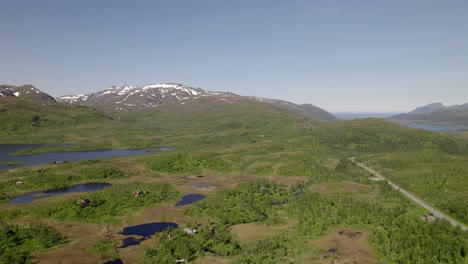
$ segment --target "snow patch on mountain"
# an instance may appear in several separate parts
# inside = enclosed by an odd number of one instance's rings
[[[142,86],[133,86],[127,85],[110,87],[98,92],[82,95],[68,95],[59,97],[56,99],[60,102],[68,104],[77,104],[96,107],[106,107],[106,103],[110,107],[115,108],[111,105],[120,104],[126,106],[128,109],[131,108],[139,109],[144,108],[152,108],[162,103],[169,102],[176,102],[182,100],[194,99],[207,93],[207,92],[199,88],[195,88],[173,83],[156,83]]]

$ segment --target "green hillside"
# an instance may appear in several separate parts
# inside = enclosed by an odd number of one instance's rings
[[[222,101],[205,98],[201,98],[182,105],[172,104],[163,105],[152,111],[144,113],[126,115],[126,119],[133,119],[137,123],[148,126],[147,128],[160,130],[162,132],[181,133],[204,132],[226,132],[234,130],[254,130],[266,133],[277,133],[296,129],[307,123],[319,123],[316,119],[305,117],[280,109],[268,104],[255,102],[248,100],[240,100],[234,103],[226,103]]]
[[[380,119],[357,119],[359,120],[344,121],[333,123],[327,123],[323,124],[312,133],[319,139],[321,143],[336,151],[344,151],[348,153],[354,152],[373,153],[417,150],[424,149],[430,149],[455,154],[468,153],[468,145],[452,137],[437,133],[418,129],[414,129],[402,126]]]
[[[112,123],[112,118],[97,110],[88,107],[70,106],[66,106],[55,103],[46,103],[39,101],[22,99],[14,97],[0,97],[0,142],[36,142],[40,143],[53,141],[63,142],[63,139],[67,137],[67,134],[73,134],[79,132],[74,129],[81,126],[103,126],[101,125]]]

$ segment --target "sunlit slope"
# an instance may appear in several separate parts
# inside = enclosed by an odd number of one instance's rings
[[[275,134],[292,132],[303,129],[309,126],[319,124],[317,120],[277,108],[269,104],[261,103],[248,100],[240,100],[232,103],[215,100],[208,98],[201,98],[201,99],[190,101],[183,105],[177,104],[169,104],[163,105],[151,111],[143,113],[122,113],[118,118],[125,122],[134,123],[142,127],[142,129],[147,129],[164,133],[184,134],[203,133],[219,133],[237,131],[241,130]]]
[[[332,152],[343,157],[354,155],[362,162],[374,168],[392,181],[406,189],[431,205],[436,207],[466,224],[468,208],[465,201],[468,199],[466,182],[468,153],[467,142],[445,134],[418,129],[414,129],[405,127],[379,119],[367,119],[339,122],[331,124],[323,124],[317,129],[312,132],[322,144]]]
[[[1,100],[1,132],[4,136],[0,142],[9,143],[23,142],[34,143],[58,143],[62,142],[92,145],[103,145],[107,148],[114,147],[142,147],[158,145],[168,145],[180,147],[188,144],[192,146],[204,144],[208,141],[221,145],[231,142],[260,139],[264,137],[276,140],[280,137],[290,137],[310,130],[317,126],[321,123],[315,119],[281,109],[269,104],[247,100],[241,100],[231,103],[209,98],[202,98],[182,104],[166,104],[149,111],[141,112],[113,112],[111,118],[99,111],[88,107],[76,106],[67,106],[59,104],[44,104],[25,101],[12,97],[12,100]]]
[[[402,126],[379,119],[363,119],[359,120],[355,120],[332,123],[324,123],[312,133],[319,139],[321,143],[335,150],[371,153],[418,150],[421,149],[429,149],[453,154],[464,153],[468,152],[467,144],[452,137],[441,134],[420,129],[407,128]]]
[[[0,99],[0,135],[11,135],[28,134],[51,129],[51,130],[65,127],[70,128],[77,125],[89,123],[107,122],[112,119],[101,112],[88,107],[72,106],[66,106],[55,103],[47,103],[31,100],[26,100],[14,97],[5,97]]]

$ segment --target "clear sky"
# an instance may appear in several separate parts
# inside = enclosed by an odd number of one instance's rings
[[[0,83],[17,85],[29,83],[54,96],[94,92],[115,85],[143,85],[158,82],[173,82],[215,91],[227,91],[239,94],[288,100],[297,103],[310,103],[330,111],[408,111],[418,106],[434,102],[442,102],[447,105],[468,103],[468,1],[464,0],[349,0],[286,0],[176,0],[156,1],[78,0],[0,0]]]

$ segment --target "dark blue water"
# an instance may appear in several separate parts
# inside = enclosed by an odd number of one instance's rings
[[[103,263],[104,264],[124,264],[124,262],[120,259],[116,259],[114,260],[110,260]]]
[[[400,123],[400,125],[401,125],[413,128],[418,128],[427,130],[432,131],[449,131],[464,130],[468,130],[468,128],[467,126],[463,126],[443,125],[426,124],[412,123]]]
[[[121,233],[118,234],[120,234],[129,236],[132,235],[136,235],[141,236],[145,238],[149,238],[157,232],[161,232],[166,230],[170,228],[170,227],[175,228],[179,227],[176,223],[170,222],[153,222],[155,223],[150,223],[132,226],[125,227]]]
[[[42,191],[37,191],[24,194],[16,197],[7,201],[11,204],[22,204],[31,202],[35,200],[53,196],[57,196],[62,195],[69,193],[85,192],[101,190],[112,185],[108,183],[96,182],[94,183],[88,183],[75,185],[67,187],[50,189]]]
[[[205,196],[200,194],[190,194],[182,197],[180,201],[175,204],[175,206],[182,206],[194,203],[199,201],[205,198]]]
[[[122,246],[120,246],[120,248],[124,248],[135,245],[139,245],[141,242],[145,240],[145,238],[141,238],[139,239],[132,237],[128,237],[122,240]]]
[[[54,152],[37,154],[27,155],[17,155],[13,156],[9,154],[29,148],[40,148],[46,146],[43,144],[0,144],[0,163],[4,162],[13,161],[21,162],[21,164],[9,165],[0,165],[0,170],[10,169],[24,167],[51,163],[55,161],[74,161],[98,159],[103,158],[138,155],[149,153],[147,149],[136,149],[122,150],[118,149],[90,151],[76,152]],[[169,147],[160,147],[156,148],[152,148],[153,150],[166,151],[173,150]]]

